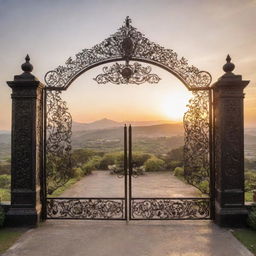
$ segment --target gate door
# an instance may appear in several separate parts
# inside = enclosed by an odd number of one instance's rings
[[[76,219],[99,220],[126,220],[128,215],[127,212],[128,207],[127,204],[127,137],[126,126],[124,129],[124,168],[118,172],[113,174],[113,187],[119,182],[119,189],[112,188],[114,196],[117,192],[118,197],[99,196],[93,198],[91,192],[89,197],[78,197],[74,196],[64,197],[63,196],[57,197],[52,196],[52,191],[66,183],[70,179],[72,170],[71,137],[71,129],[72,123],[71,116],[68,111],[64,101],[61,99],[59,91],[46,91],[45,96],[45,102],[47,102],[45,109],[45,166],[44,177],[46,186],[44,190],[46,201],[44,207],[45,219]],[[105,176],[106,178],[111,175],[109,171],[105,171]],[[91,174],[85,178],[87,179],[91,178]],[[102,175],[100,170],[97,175]],[[93,179],[91,179],[91,183],[93,183]],[[101,189],[99,187],[97,191]]]
[[[132,127],[129,125],[128,148],[128,173],[129,179],[128,183],[129,197],[128,196],[129,204],[128,203],[129,211],[129,220],[173,220],[196,219],[210,219],[210,197],[206,195],[201,195],[197,197],[187,197],[182,195],[181,197],[159,197],[154,193],[154,189],[157,190],[156,186],[150,187],[155,181],[150,178],[150,174],[158,180],[159,175],[152,173],[139,174],[136,171],[133,164],[132,149]],[[172,184],[166,185],[165,181],[165,187],[160,191],[164,191],[172,190]],[[167,179],[171,179],[171,172],[165,172]],[[164,185],[160,183],[161,179],[157,185],[160,187]],[[145,190],[149,192],[145,198]],[[141,182],[144,178],[147,182]],[[135,188],[138,193],[134,194]],[[140,187],[144,185],[144,189]],[[175,176],[172,179],[177,179]],[[184,182],[180,181],[178,182],[182,183]],[[187,186],[191,185],[185,184]],[[196,188],[190,186],[194,189]]]

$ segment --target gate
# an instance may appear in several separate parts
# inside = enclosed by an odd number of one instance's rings
[[[205,71],[201,71],[194,66],[190,66],[184,58],[178,59],[177,54],[172,50],[164,48],[152,42],[131,25],[131,20],[127,17],[123,26],[113,35],[91,49],[85,49],[76,55],[76,59],[69,58],[64,66],[60,66],[53,70],[46,73],[45,78],[46,86],[44,96],[44,181],[44,218],[53,219],[86,219],[137,220],[149,219],[153,220],[162,219],[207,219],[212,218],[214,194],[213,151],[212,140],[213,136],[212,103],[211,75]],[[64,184],[71,176],[72,170],[71,159],[72,149],[71,145],[72,125],[72,118],[68,110],[66,102],[61,99],[61,92],[66,90],[76,78],[94,67],[114,62],[112,66],[103,66],[103,73],[98,75],[94,80],[99,84],[113,83],[118,84],[139,84],[146,83],[157,84],[161,79],[157,74],[153,74],[151,66],[144,66],[140,63],[145,63],[160,67],[176,77],[193,93],[188,105],[188,110],[185,114],[183,119],[185,133],[184,150],[184,177],[187,183],[199,188],[200,183],[205,182],[209,187],[206,197],[191,198],[142,198],[133,196],[133,180],[135,175],[132,164],[132,126],[124,128],[124,172],[122,176],[124,183],[124,193],[123,197],[99,198],[56,198],[47,196],[51,191]]]
[[[133,179],[136,178],[136,179],[140,178],[134,171],[133,167],[132,146],[132,126],[130,125],[127,133],[127,127],[125,124],[124,129],[124,168],[122,173],[117,175],[118,178],[124,179],[124,192],[123,197],[81,197],[77,198],[71,197],[47,197],[47,219],[70,219],[107,220],[153,220],[198,219],[207,219],[211,218],[211,197],[192,197],[188,198],[184,197],[177,198],[145,197],[133,197]]]

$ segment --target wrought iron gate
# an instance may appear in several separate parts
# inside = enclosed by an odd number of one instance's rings
[[[128,174],[129,178],[128,187],[129,194],[127,200],[129,200],[128,209],[129,207],[129,220],[174,220],[197,219],[211,219],[211,196],[199,197],[182,197],[178,198],[164,197],[166,198],[158,197],[133,197],[133,178],[139,179],[143,179],[143,176],[139,176],[133,171],[132,148],[132,128],[133,127],[129,126],[128,153]],[[126,169],[124,173],[127,173]]]
[[[123,197],[53,197],[47,196],[47,189],[46,192],[46,210],[46,219],[87,219],[100,220],[104,219],[113,220],[126,220],[128,215],[127,212],[127,159],[126,149],[127,145],[125,142],[124,151],[124,173],[116,175],[117,178],[124,178],[124,193]],[[48,156],[50,153],[50,159],[47,161],[54,161],[51,157],[52,152],[47,151]],[[124,140],[126,141],[127,136],[125,127]],[[66,181],[64,176],[63,178],[63,182]],[[53,151],[56,152],[56,147]],[[51,172],[50,175],[54,176]],[[62,155],[63,158],[66,155]],[[62,151],[59,156],[63,153]],[[68,175],[65,177],[68,178]],[[48,139],[49,142],[49,136]]]
[[[133,178],[139,178],[133,169],[132,144],[132,129],[131,125],[127,128],[125,124],[124,131],[124,169],[122,173],[118,174],[118,178],[124,178],[124,196],[115,198],[103,197],[99,198],[95,197],[82,197],[76,198],[68,197],[47,197],[47,219],[73,219],[108,220],[170,220],[193,219],[207,219],[211,218],[211,197],[192,197],[188,198],[184,197],[179,198],[139,197],[133,197]]]
[[[117,32],[90,49],[84,49],[76,55],[75,59],[69,58],[64,65],[46,73],[45,78],[46,85],[44,101],[44,117],[44,157],[44,196],[45,200],[44,207],[45,218],[106,219],[130,220],[147,219],[203,219],[212,218],[214,194],[213,152],[212,105],[211,75],[205,71],[201,71],[193,66],[189,66],[187,60],[183,57],[179,59],[177,53],[170,49],[165,48],[149,40],[131,24],[131,19],[127,17],[123,26],[119,28]],[[127,127],[124,128],[124,176],[124,196],[119,198],[55,198],[47,196],[52,190],[66,182],[70,177],[72,171],[71,160],[71,135],[72,119],[65,102],[61,98],[61,92],[67,90],[73,81],[83,73],[97,66],[115,62],[112,66],[103,66],[103,73],[98,75],[94,80],[99,84],[113,83],[118,84],[141,84],[147,82],[153,84],[159,83],[160,79],[157,74],[151,73],[151,66],[144,66],[139,63],[145,63],[162,68],[180,80],[193,95],[188,105],[188,110],[184,116],[185,141],[184,150],[184,177],[189,184],[199,188],[202,182],[208,185],[207,197],[193,198],[134,198],[132,192],[132,183],[134,175],[132,164],[132,131],[130,126],[127,138]]]

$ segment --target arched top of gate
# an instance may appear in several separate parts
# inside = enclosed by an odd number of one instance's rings
[[[156,83],[161,79],[155,74],[151,74],[151,66],[144,67],[136,62],[142,62],[154,65],[164,69],[175,76],[190,90],[195,90],[208,89],[212,80],[210,73],[206,71],[201,71],[193,65],[189,66],[187,60],[183,57],[179,59],[177,53],[170,49],[167,49],[147,39],[144,35],[131,25],[131,19],[127,17],[123,26],[119,28],[117,32],[90,49],[84,49],[75,56],[74,60],[70,57],[66,62],[64,66],[58,66],[57,68],[46,73],[45,78],[46,85],[48,89],[66,90],[73,81],[83,73],[97,66],[112,62],[117,62],[110,67],[107,66],[103,67],[103,74],[99,74],[95,79],[98,83],[104,84],[108,82],[119,84],[133,83],[138,84],[146,82],[152,83]],[[124,61],[124,64],[119,64],[118,61]],[[135,63],[130,63],[131,60]]]

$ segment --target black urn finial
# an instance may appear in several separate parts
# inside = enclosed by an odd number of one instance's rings
[[[25,58],[26,62],[21,65],[22,70],[26,73],[28,73],[32,72],[33,68],[32,64],[30,62],[30,58],[28,54],[27,55]]]
[[[235,66],[231,61],[231,58],[229,54],[228,54],[226,59],[227,63],[223,66],[223,70],[227,73],[230,73],[234,70]]]

